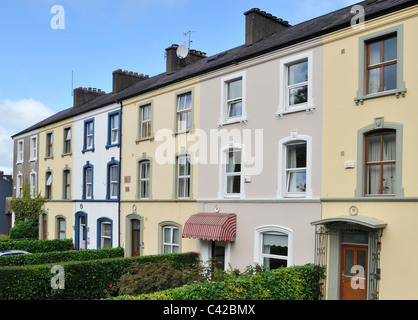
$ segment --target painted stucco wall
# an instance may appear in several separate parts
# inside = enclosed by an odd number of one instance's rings
[[[196,130],[199,126],[200,85],[195,77],[178,83],[137,96],[123,102],[122,113],[122,153],[121,182],[121,245],[126,248],[130,246],[126,236],[130,234],[126,229],[126,217],[134,213],[142,218],[142,240],[144,247],[141,254],[156,254],[161,253],[159,242],[161,237],[158,232],[159,224],[166,221],[172,221],[180,226],[180,236],[185,223],[192,214],[197,213],[197,205],[195,201],[198,195],[198,166],[193,164],[195,156],[193,146],[196,146],[197,140]],[[191,157],[191,193],[190,198],[185,200],[177,199],[176,194],[176,156],[188,153]],[[177,95],[188,91],[192,91],[192,127],[189,132],[174,134],[176,123]],[[149,199],[139,200],[138,194],[139,190],[139,161],[147,159],[151,161],[151,189]],[[140,106],[152,103],[152,139],[139,140],[139,132]],[[196,249],[195,241],[187,239],[181,239],[181,251],[185,252]]]
[[[47,225],[47,239],[56,239],[56,215],[64,216],[66,220],[66,236],[71,239],[73,230],[72,208],[72,204],[71,200],[63,200],[63,171],[67,166],[71,171],[72,176],[74,171],[74,130],[73,119],[71,118],[40,129],[39,132],[38,146],[39,150],[38,155],[39,159],[38,190],[45,197],[46,171],[52,171],[52,200],[45,203],[44,208],[46,210],[48,222]],[[72,154],[63,155],[64,127],[71,126],[73,135],[71,148]],[[53,131],[53,158],[46,158],[46,134]],[[73,177],[71,176],[71,197],[73,194],[74,186],[73,181]]]
[[[347,29],[324,38],[324,116],[323,145],[322,198],[322,219],[348,215],[350,207],[354,205],[359,209],[358,215],[374,218],[386,222],[387,226],[383,230],[380,259],[381,277],[379,284],[379,299],[417,299],[417,283],[415,274],[418,266],[418,260],[414,253],[415,233],[418,192],[416,181],[418,177],[414,159],[418,156],[415,142],[418,93],[418,84],[414,75],[418,67],[416,56],[418,45],[415,34],[418,29],[418,7],[415,6],[387,16],[367,22],[364,29]],[[361,129],[374,123],[374,118],[384,117],[384,122],[400,124],[403,129],[403,140],[396,148],[402,148],[402,160],[397,159],[397,165],[402,167],[402,188],[405,195],[390,199],[355,197],[358,170],[364,170],[358,164],[358,133]],[[364,104],[356,104],[354,100],[358,88],[359,68],[359,37],[396,27],[403,25],[403,58],[403,73],[403,77],[407,90],[405,97],[393,95],[364,100]],[[345,161],[354,161],[356,168],[344,169]]]
[[[225,199],[221,189],[223,187],[220,160],[221,149],[229,146],[229,139],[209,140],[207,154],[217,154],[213,159],[218,161],[199,164],[199,212],[215,212],[215,208],[222,213],[235,213],[237,217],[237,240],[231,244],[229,262],[232,267],[243,269],[254,262],[262,264],[258,256],[261,248],[255,248],[256,239],[255,229],[266,226],[281,227],[290,231],[294,242],[289,250],[292,265],[312,263],[314,259],[315,234],[314,229],[310,224],[311,219],[319,218],[321,214],[319,199],[321,193],[322,117],[322,50],[320,42],[313,41],[272,53],[202,76],[201,91],[201,128],[209,137],[219,135],[222,130],[234,135],[233,131],[238,132],[232,143],[243,144],[247,152],[246,159],[254,158],[255,162],[248,161],[244,173],[245,178],[250,178],[250,182],[244,183],[241,199]],[[281,61],[296,59],[301,56],[309,55],[309,59],[312,64],[312,94],[314,111],[302,111],[285,114],[281,118],[277,116],[280,102],[280,86],[284,85],[280,69]],[[310,138],[312,148],[310,165],[311,175],[311,194],[301,198],[284,198],[284,185],[283,154],[279,155],[280,141],[296,141],[302,136]],[[222,99],[222,88],[224,81],[234,75],[244,75],[245,83],[246,123],[227,124],[219,127]],[[251,139],[246,138],[246,134],[250,135]],[[199,244],[205,246],[204,241]]]
[[[105,107],[89,112],[83,114],[74,118],[74,126],[76,134],[74,142],[74,172],[73,176],[74,184],[74,193],[73,216],[79,212],[83,212],[87,214],[87,248],[97,248],[98,244],[97,235],[100,231],[97,221],[102,218],[110,219],[112,226],[112,247],[117,247],[119,244],[119,205],[117,200],[111,200],[107,199],[108,187],[108,164],[113,160],[119,162],[120,151],[119,146],[114,146],[106,149],[108,142],[109,115],[120,110],[120,105],[115,103]],[[84,166],[88,163],[93,166],[93,199],[83,200],[83,188]],[[84,147],[85,121],[92,119],[94,122],[94,151],[87,151],[83,152]],[[77,227],[74,231],[73,238],[79,237],[76,233]]]

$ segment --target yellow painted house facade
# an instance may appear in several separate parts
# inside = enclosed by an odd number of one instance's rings
[[[134,96],[122,102],[122,124],[121,209],[120,208],[121,246],[125,248],[125,254],[129,256],[196,251],[196,240],[182,238],[182,229],[188,218],[197,212],[197,187],[198,167],[196,162],[194,146],[198,143],[196,130],[199,126],[199,104],[200,100],[199,79],[196,77]]]
[[[413,254],[416,244],[415,234],[418,223],[418,172],[416,168],[417,147],[414,141],[417,135],[416,119],[418,115],[418,84],[415,73],[418,69],[416,32],[418,28],[418,6],[414,5],[344,29],[323,37],[324,63],[322,189],[322,219],[311,223],[317,227],[318,247],[318,261],[327,269],[324,287],[325,299],[418,299],[416,271],[418,267],[418,256]]]
[[[73,137],[73,118],[68,119],[45,126],[39,129],[39,163],[38,188],[41,195],[48,199],[44,207],[43,213],[40,217],[40,237],[44,239],[61,239],[73,237],[73,204],[72,200],[73,194],[73,179],[74,161],[73,152],[74,148]]]

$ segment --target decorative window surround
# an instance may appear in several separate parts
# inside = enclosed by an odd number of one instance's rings
[[[235,143],[232,141],[230,141],[229,145],[222,148],[220,153],[219,180],[219,184],[218,199],[244,199],[245,197],[244,185],[245,181],[245,146],[241,144]],[[227,189],[227,175],[226,168],[228,164],[228,155],[230,149],[236,151],[240,151],[241,155],[241,168],[239,173],[240,177],[240,193],[234,194],[228,194]]]
[[[173,133],[174,135],[184,133],[190,132],[194,132],[195,128],[194,116],[195,102],[195,97],[194,88],[188,88],[174,93],[174,126]],[[188,94],[190,94],[191,101],[190,102],[190,108],[186,109],[178,110],[180,97]],[[186,123],[186,128],[179,128],[179,115],[189,113],[188,117],[190,117],[190,121],[189,128]]]
[[[280,93],[278,110],[276,113],[276,118],[281,119],[285,114],[303,111],[309,113],[315,110],[313,95],[313,55],[311,51],[308,52],[292,56],[288,58],[280,60],[280,84],[279,93]],[[308,90],[307,103],[302,103],[292,106],[289,105],[288,83],[289,67],[297,63],[304,61],[308,61],[308,79],[305,83],[307,84]]]
[[[112,248],[113,246],[113,222],[111,219],[103,217],[104,218],[99,218],[97,221],[97,248]],[[103,233],[105,225],[110,225],[110,235],[106,234]],[[110,246],[105,245],[103,240],[104,240],[109,238],[110,242]]]
[[[278,183],[277,198],[295,198],[299,197],[304,198],[312,198],[312,189],[311,187],[312,183],[311,179],[312,175],[312,137],[305,135],[299,135],[298,130],[294,130],[290,132],[290,136],[284,138],[279,141],[278,148],[278,173],[279,171]],[[304,194],[291,194],[287,193],[286,184],[286,166],[287,150],[287,146],[299,142],[306,142],[306,190]]]
[[[31,136],[30,139],[30,157],[29,161],[37,161],[37,146],[38,140],[37,136]]]
[[[172,221],[163,221],[158,224],[158,246],[159,254],[161,254],[165,253],[164,246],[166,245],[171,246],[174,244],[164,243],[164,233],[166,228],[168,228],[172,230],[177,229],[179,234],[178,244],[175,244],[178,253],[182,252],[181,249],[181,242],[182,244],[181,237],[181,226],[179,223]]]
[[[358,72],[359,76],[358,85],[359,85],[356,97],[354,99],[356,105],[364,105],[364,100],[391,95],[396,95],[397,99],[401,96],[405,98],[406,90],[403,74],[403,25],[396,26],[366,35],[359,38],[359,70]],[[397,39],[397,85],[396,89],[369,94],[367,94],[367,83],[366,79],[367,65],[367,43],[372,41],[390,35],[396,35]]]
[[[106,149],[120,145],[120,141],[121,119],[121,114],[120,110],[118,110],[108,114],[108,123],[107,140]]]
[[[22,139],[17,142],[17,159],[16,164],[22,164],[24,160],[24,140]]]
[[[138,105],[138,129],[136,143],[140,142],[141,141],[148,140],[153,141],[154,139],[153,128],[153,112],[154,108],[153,101],[148,101]],[[148,119],[144,118],[144,111],[145,113],[145,117],[148,116]]]
[[[385,122],[383,117],[374,118],[374,123],[360,129],[357,134],[357,187],[355,191],[355,197],[365,197],[365,158],[366,134],[374,131],[383,130],[396,130],[396,159],[395,188],[394,186],[395,192],[391,197],[393,198],[404,197],[404,190],[402,186],[402,171],[403,137],[403,125],[398,123]],[[388,196],[375,196],[377,197],[367,196],[367,198],[381,199],[388,198]]]
[[[84,137],[82,154],[88,151],[90,151],[94,152],[95,149],[94,144],[94,133],[95,135],[94,128],[94,118],[92,118],[84,121]]]
[[[245,124],[247,122],[246,103],[246,71],[229,75],[221,78],[221,98],[220,105],[221,107],[220,112],[220,116],[218,124],[218,127],[221,127],[225,125],[237,123]],[[241,116],[232,117],[228,117],[228,84],[234,81],[240,79],[242,80],[242,93],[241,104],[242,102]]]
[[[31,173],[30,174],[30,194],[31,198],[35,198],[37,194],[37,173],[32,169]]]
[[[293,231],[287,228],[275,225],[268,225],[259,227],[254,230],[254,263],[261,265],[263,265],[263,259],[265,255],[263,252],[263,234],[282,235],[286,235],[288,242],[288,250],[287,257],[281,257],[287,260],[287,265],[288,267],[293,265]]]
[[[82,199],[85,200],[93,200],[94,198],[94,165],[93,165],[89,163],[91,162],[87,161],[86,165],[83,166],[83,182]],[[88,185],[90,185],[91,194],[89,196],[87,190],[87,188],[88,190]],[[91,181],[88,181],[88,172],[91,172]]]

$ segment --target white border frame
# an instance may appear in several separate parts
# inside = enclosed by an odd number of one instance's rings
[[[284,114],[302,111],[312,111],[316,108],[314,107],[313,90],[313,54],[311,50],[307,52],[303,53],[286,58],[280,60],[280,74],[279,103],[278,110],[276,114],[280,119]],[[304,103],[297,107],[288,107],[287,89],[287,85],[288,65],[295,63],[302,60],[308,60],[308,99],[307,103]]]

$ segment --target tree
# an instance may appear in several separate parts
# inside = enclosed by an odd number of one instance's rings
[[[34,225],[39,226],[39,216],[41,213],[42,207],[46,201],[46,198],[42,197],[39,192],[35,197],[31,197],[30,190],[30,186],[28,182],[26,182],[23,187],[22,194],[21,198],[14,195],[11,201],[11,208],[15,214],[15,223],[17,224],[18,222],[25,221],[33,222]]]

